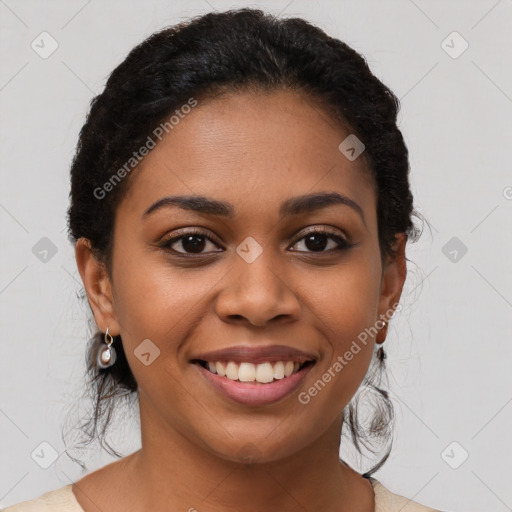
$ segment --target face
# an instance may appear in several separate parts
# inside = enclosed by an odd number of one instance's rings
[[[403,257],[381,262],[377,233],[376,191],[362,156],[350,162],[337,147],[349,134],[320,108],[295,92],[230,94],[206,103],[200,103],[155,147],[130,177],[130,186],[116,213],[111,277],[94,280],[95,259],[85,257],[85,249],[77,247],[77,260],[99,328],[121,335],[128,362],[138,383],[143,427],[150,422],[156,436],[177,433],[200,448],[226,459],[237,460],[250,446],[255,459],[270,461],[288,456],[311,444],[336,423],[366,374],[374,350],[376,329],[371,330],[399,299],[405,275]],[[199,210],[191,202],[160,200],[172,196],[203,196]],[[279,362],[293,361],[296,373],[282,378]],[[236,379],[236,368],[241,383],[222,375],[222,368]],[[256,370],[260,380],[274,380],[269,383],[251,382]],[[208,359],[214,374],[197,361]],[[241,364],[226,369],[230,360]],[[209,354],[224,349],[232,352],[221,354]]]

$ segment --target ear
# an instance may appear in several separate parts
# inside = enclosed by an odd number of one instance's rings
[[[376,343],[380,344],[384,342],[386,338],[388,325],[391,317],[399,302],[407,272],[405,254],[405,248],[407,240],[407,233],[400,233],[395,235],[395,241],[394,245],[395,255],[394,257],[388,255],[385,260],[383,268],[379,306],[379,316],[378,325],[380,329],[376,337]],[[382,327],[383,321],[385,323]]]
[[[93,313],[96,324],[101,331],[105,332],[108,326],[109,332],[113,337],[119,335],[119,327],[115,313],[115,309],[110,280],[104,264],[94,256],[89,239],[83,238],[79,238],[76,243],[75,250],[75,257],[80,275],[86,291],[89,303]]]

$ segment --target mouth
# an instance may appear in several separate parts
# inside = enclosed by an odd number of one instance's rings
[[[260,384],[268,384],[279,380],[286,379],[308,367],[315,364],[315,360],[308,360],[301,363],[296,361],[268,361],[257,364],[249,362],[219,361],[215,361],[195,360],[194,362],[212,374],[237,382]]]
[[[194,366],[205,380],[211,389],[221,396],[242,405],[254,407],[270,405],[284,400],[299,388],[309,372],[316,365],[316,360],[308,360],[303,362],[291,361],[265,361],[257,364],[248,362],[220,361],[208,361],[199,359],[192,361]]]
[[[205,353],[197,353],[189,360],[213,391],[222,397],[245,405],[254,406],[268,405],[282,400],[289,396],[299,387],[318,360],[318,356],[313,352],[306,352],[292,346],[262,344],[254,345],[247,344],[243,345],[230,346]]]

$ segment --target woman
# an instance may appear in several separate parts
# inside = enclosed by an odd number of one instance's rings
[[[408,153],[396,122],[399,101],[370,71],[360,54],[301,19],[277,19],[258,10],[243,9],[205,15],[154,34],[134,49],[110,76],[104,92],[94,99],[72,163],[69,225],[78,267],[98,331],[89,350],[90,371],[98,397],[93,424],[95,429],[111,399],[129,392],[137,396],[140,409],[142,447],[138,451],[35,500],[8,507],[7,511],[229,511],[289,510],[370,512],[434,510],[395,494],[371,476],[385,461],[390,450],[362,476],[339,457],[340,435],[349,432],[359,452],[371,436],[389,439],[393,415],[386,391],[379,387],[388,323],[397,309],[406,276],[405,245],[419,236],[411,218],[415,215],[408,179]],[[360,427],[354,397],[362,384],[375,391],[376,411],[366,432]]]

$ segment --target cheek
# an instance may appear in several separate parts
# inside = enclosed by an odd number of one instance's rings
[[[333,272],[327,272],[323,275],[317,275],[308,287],[303,293],[303,299],[314,314],[326,328],[326,336],[330,341],[334,351],[344,351],[344,347],[354,339],[362,332],[376,321],[378,310],[380,294],[380,267],[378,261],[368,256],[362,251],[353,254],[345,265],[341,265]]]
[[[179,348],[186,340],[191,328],[191,321],[195,308],[200,308],[208,287],[203,278],[193,278],[184,272],[170,271],[170,267],[146,256],[144,260],[119,258],[117,262],[117,271],[115,293],[116,313],[120,326],[124,349],[128,363],[137,382],[141,393],[145,395],[147,400],[158,403],[162,407],[179,410],[181,406],[186,407],[186,393],[171,392],[180,388],[179,361],[176,356],[179,352]]]
[[[375,331],[370,330],[377,318],[380,293],[380,268],[378,262],[361,253],[352,258],[347,265],[338,267],[337,271],[316,280],[304,293],[309,308],[318,327],[329,344],[325,346],[326,351],[323,355],[323,361],[318,377],[331,389],[330,393],[339,404],[347,403],[360,385],[368,369],[373,354]]]
[[[166,262],[165,255],[153,252],[145,253],[141,251],[140,253],[133,252],[130,258],[120,254],[115,264],[116,271],[115,280],[115,299],[116,313],[121,324],[121,329],[126,331],[127,339],[132,344],[147,338],[154,339],[157,344],[172,344],[173,340],[179,339],[179,333],[185,330],[195,308],[200,308],[208,290],[222,275],[217,271],[207,273],[185,269],[173,268],[170,262]]]
[[[198,324],[204,321],[204,315],[211,300],[210,288],[222,278],[226,271],[219,268],[209,267],[208,272],[197,270],[172,268],[163,255],[151,254],[139,254],[133,250],[130,257],[119,255],[114,267],[117,273],[114,277],[116,312],[121,328],[124,349],[129,365],[140,388],[155,396],[161,393],[168,403],[170,396],[166,381],[172,387],[180,386],[183,368],[188,368],[183,363],[181,347],[186,347]],[[180,396],[172,396],[176,403],[180,401]]]

